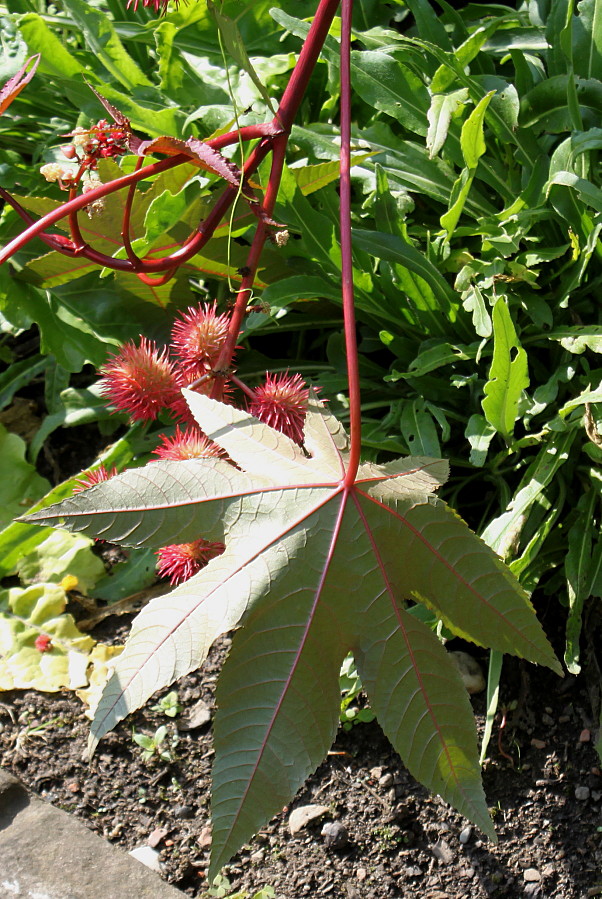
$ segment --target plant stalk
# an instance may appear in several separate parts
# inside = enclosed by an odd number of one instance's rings
[[[340,51],[341,108],[340,117],[341,144],[340,161],[340,233],[342,268],[342,292],[349,393],[350,429],[350,456],[343,484],[348,488],[354,484],[360,462],[361,444],[361,398],[354,301],[351,217],[350,145],[351,139],[351,89],[350,66],[351,26],[353,0],[342,0],[342,21]]]

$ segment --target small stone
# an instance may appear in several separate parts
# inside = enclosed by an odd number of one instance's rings
[[[340,849],[347,845],[349,840],[347,828],[339,822],[335,821],[333,822],[327,822],[323,827],[321,833],[327,848],[336,849]]]
[[[523,873],[523,877],[526,882],[539,882],[541,879],[541,874],[537,869],[533,868],[527,868]]]
[[[322,816],[329,810],[327,806],[315,804],[309,804],[304,806],[299,806],[292,811],[289,817],[288,825],[291,835],[294,835],[309,824],[313,820]]]
[[[586,786],[577,786],[575,789],[575,798],[579,801],[585,801],[589,799],[590,795],[590,788]]]
[[[65,784],[67,790],[72,793],[77,794],[81,789],[81,784],[76,780],[74,781],[70,781]]]
[[[153,830],[147,839],[147,845],[154,849],[168,834],[168,830],[161,828],[157,828]]]
[[[454,860],[454,854],[450,847],[445,840],[440,839],[430,848],[440,865],[448,865]]]
[[[528,883],[525,885],[524,894],[527,897],[532,897],[530,896],[536,897],[541,895],[539,883],[532,882],[534,883]]]
[[[585,728],[581,732],[579,736],[579,742],[582,743],[590,742],[591,738],[591,733],[589,729]]]
[[[599,802],[602,797],[602,792],[598,791],[591,791],[591,796],[594,801],[595,802]]]
[[[386,773],[379,778],[378,782],[380,787],[387,788],[393,785],[394,781],[393,773]]]
[[[174,816],[177,818],[186,820],[187,819],[191,819],[195,817],[195,811],[193,807],[188,805],[177,806],[174,810]]]
[[[250,859],[252,863],[259,864],[263,862],[265,857],[265,852],[262,850],[257,850],[251,854]]]
[[[475,875],[475,869],[471,867],[464,869],[460,872],[460,876],[468,879],[472,879]]]
[[[451,651],[449,655],[451,659],[456,665],[460,674],[467,691],[471,694],[482,692],[485,687],[485,680],[480,664],[470,655],[462,651]]]
[[[367,876],[367,869],[363,867],[358,867],[355,872],[355,876],[358,881],[362,882],[366,880]]]
[[[547,726],[553,726],[555,722],[553,718],[548,714],[544,713],[541,718],[543,724]]]
[[[464,827],[459,836],[459,840],[461,844],[465,845],[469,841],[472,834],[472,828],[473,827],[469,826]]]
[[[383,766],[377,766],[370,769],[370,775],[374,780],[379,780],[383,773]]]
[[[187,718],[180,723],[179,728],[185,731],[198,729],[208,724],[211,719],[211,711],[208,705],[200,699],[192,708]]]
[[[159,858],[159,852],[147,845],[133,849],[128,854],[152,870],[161,874],[162,868]]]
[[[210,825],[206,825],[201,831],[197,839],[198,846],[202,849],[208,848],[211,844],[212,840],[212,833]]]
[[[555,868],[553,864],[546,864],[542,871],[542,877],[547,878],[552,877],[555,873]]]
[[[539,739],[533,738],[531,741],[531,746],[537,749],[545,749],[547,745],[545,741]]]

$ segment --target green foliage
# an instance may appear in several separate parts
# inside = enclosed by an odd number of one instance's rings
[[[262,888],[251,897],[246,890],[234,892],[230,892],[231,886],[228,878],[223,875],[217,875],[213,880],[211,886],[204,895],[204,899],[236,899],[274,899],[275,893],[271,886],[266,886]]]
[[[163,697],[159,701],[156,705],[151,708],[155,711],[159,712],[171,718],[176,717],[182,711],[182,707],[178,700],[178,695],[177,691],[170,691]]]
[[[362,684],[354,660],[353,655],[349,654],[342,663],[339,678],[339,682],[341,693],[340,720],[344,729],[349,731],[355,724],[368,723],[374,720],[375,716],[374,712],[368,707],[361,708],[353,704],[362,691]]]
[[[132,739],[142,749],[141,756],[143,761],[150,762],[154,760],[158,760],[169,763],[173,762],[175,759],[174,751],[178,744],[179,740],[177,734],[169,734],[168,728],[164,725],[160,725],[152,736],[135,732],[132,733]]]

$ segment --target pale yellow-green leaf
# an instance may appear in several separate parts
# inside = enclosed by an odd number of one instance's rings
[[[64,688],[75,689],[85,685],[87,659],[95,641],[78,630],[71,615],[65,612],[67,598],[63,589],[55,584],[38,584],[24,588],[16,587],[0,591],[0,690],[23,689],[31,688],[47,692],[54,692]],[[39,636],[47,636],[51,640],[48,650],[43,652],[34,645]]]

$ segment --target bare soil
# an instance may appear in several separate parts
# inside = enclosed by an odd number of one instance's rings
[[[286,809],[266,826],[225,870],[232,888],[252,892],[269,883],[281,899],[321,896],[367,899],[422,897],[426,899],[480,899],[484,897],[546,897],[550,899],[577,899],[602,894],[602,783],[586,686],[582,678],[559,679],[543,670],[512,660],[505,662],[503,684],[506,704],[517,703],[504,726],[498,714],[483,777],[499,840],[497,847],[486,841],[475,828],[412,779],[376,723],[358,725],[348,732],[341,730],[329,756]],[[201,672],[185,677],[176,685],[183,710],[173,719],[147,705],[103,740],[91,767],[83,760],[89,723],[79,700],[70,694],[5,693],[0,704],[0,763],[43,798],[85,820],[89,827],[127,850],[150,842],[160,851],[166,879],[194,898],[206,894],[209,843],[210,772],[213,752],[210,723],[190,730],[186,723],[200,701],[213,708],[213,689],[230,640],[221,640]],[[151,734],[163,723],[179,738],[172,761],[144,761],[131,732]],[[287,826],[291,809],[310,803],[323,804],[329,811],[292,837]],[[124,637],[123,619],[110,619],[99,638],[121,642]],[[321,828],[329,821],[343,826],[337,847],[328,846]],[[476,720],[483,726],[483,697],[475,699]]]

